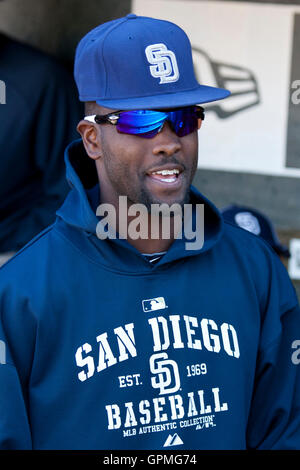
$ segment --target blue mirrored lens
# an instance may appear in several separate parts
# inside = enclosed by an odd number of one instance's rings
[[[138,135],[145,138],[152,138],[161,130],[165,121],[170,122],[172,128],[177,135],[181,137],[189,134],[198,128],[198,118],[195,111],[195,107],[189,107],[169,112],[164,112],[149,110],[138,110],[121,112],[117,125],[117,130],[120,132],[134,135]]]
[[[198,118],[195,111],[194,107],[190,108],[186,108],[169,113],[169,121],[171,122],[173,129],[178,136],[182,137],[191,133],[198,128]]]
[[[148,110],[137,110],[135,111],[121,112],[117,125],[117,128],[120,132],[137,135],[151,132],[155,130],[157,131],[154,134],[158,132],[169,115],[166,113]]]

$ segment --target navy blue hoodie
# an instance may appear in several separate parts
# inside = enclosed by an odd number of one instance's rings
[[[300,337],[300,315],[295,293],[286,271],[276,255],[263,240],[240,228],[224,223],[214,205],[192,187],[191,202],[205,205],[205,241],[202,249],[186,251],[184,238],[175,240],[159,262],[153,265],[125,240],[100,240],[96,235],[97,218],[93,206],[97,204],[97,176],[94,164],[85,154],[81,141],[76,141],[66,150],[67,174],[72,188],[58,214],[56,222],[32,241],[0,270],[1,339],[0,392],[0,448],[8,449],[300,449],[300,389],[298,352],[292,346]]]

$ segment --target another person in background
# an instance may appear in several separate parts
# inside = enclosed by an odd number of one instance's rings
[[[51,57],[29,46],[16,41],[0,33],[0,79],[5,85],[5,101],[0,104],[0,266],[14,252],[18,250],[42,230],[55,220],[55,213],[67,194],[68,188],[65,176],[64,147],[77,136],[76,125],[81,116],[81,109],[73,79],[61,64]]]

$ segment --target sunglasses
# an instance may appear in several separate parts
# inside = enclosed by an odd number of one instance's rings
[[[109,123],[116,126],[118,132],[126,134],[134,135],[146,138],[152,138],[158,134],[162,129],[166,120],[170,123],[172,130],[180,137],[185,136],[199,129],[205,115],[203,107],[197,106],[190,106],[167,111],[145,110],[117,111],[104,115],[92,115],[84,117],[85,120],[99,124]]]

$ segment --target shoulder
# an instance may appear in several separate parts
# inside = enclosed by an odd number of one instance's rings
[[[55,307],[59,309],[61,304],[69,294],[76,279],[74,275],[78,266],[79,259],[81,254],[76,251],[72,245],[56,228],[56,222],[38,235],[0,268],[0,304],[3,308],[2,314],[11,315],[16,318],[25,314],[36,318],[40,318]]]
[[[31,282],[34,279],[35,284],[42,277],[45,270],[49,270],[57,258],[59,246],[59,240],[56,235],[55,227],[55,223],[48,227],[35,237],[21,249],[0,268],[0,285],[1,287],[15,281],[20,282],[24,285]]]
[[[286,272],[286,270],[279,257],[269,243],[261,237],[250,232],[229,222],[224,221],[224,230],[222,240],[222,248],[227,251],[230,257],[238,263],[249,268],[253,268],[255,272],[257,270],[265,274],[271,271],[275,268],[281,270],[282,266]]]
[[[228,222],[224,222],[224,230],[221,249],[224,257],[226,258],[230,270],[234,270],[254,285],[266,302],[273,290],[273,296],[277,296],[279,302],[294,305],[298,303],[296,292],[290,279],[287,270],[277,254],[269,244],[262,238],[246,230]]]
[[[226,244],[239,251],[240,251],[241,255],[244,254],[251,253],[254,249],[257,255],[259,253],[268,257],[269,256],[273,257],[274,256],[278,257],[270,244],[265,240],[261,237],[250,232],[238,226],[227,221],[224,221],[224,234],[223,238]]]

